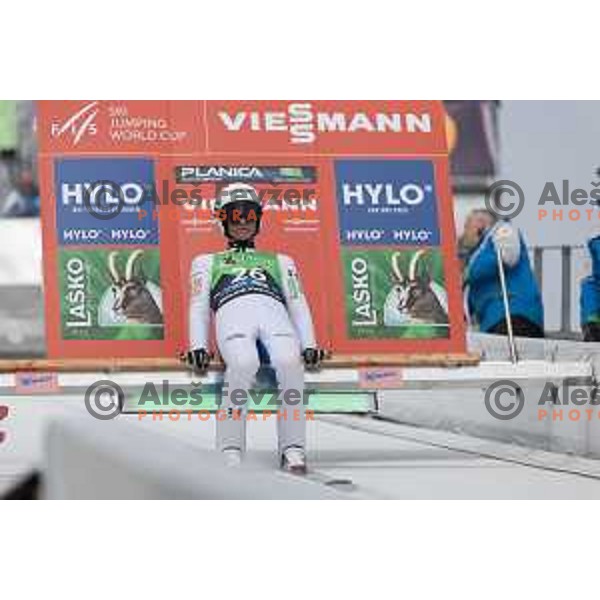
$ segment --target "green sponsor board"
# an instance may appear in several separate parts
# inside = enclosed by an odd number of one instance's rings
[[[183,413],[204,411],[215,412],[221,408],[221,396],[218,386],[213,385],[203,386],[201,390],[186,386],[179,387],[171,386],[167,391],[160,385],[155,386],[150,384],[143,389],[128,392],[125,398],[123,409],[124,413],[148,413],[178,411]],[[317,413],[364,413],[372,411],[374,407],[373,393],[368,391],[338,391],[332,390],[322,391],[307,390],[304,397],[305,407]],[[248,410],[260,413],[268,411],[274,414],[282,408],[281,395],[265,390],[258,390],[248,396]]]
[[[369,249],[342,249],[346,302],[346,324],[349,337],[355,339],[429,339],[449,337],[448,309],[441,252],[434,248],[425,250]]]
[[[61,250],[59,254],[59,282],[61,298],[61,325],[63,340],[163,340],[164,334],[160,277],[159,250],[155,249],[118,250],[92,249],[88,250]]]

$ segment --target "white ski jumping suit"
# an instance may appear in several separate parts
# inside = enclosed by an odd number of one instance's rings
[[[289,256],[246,249],[196,256],[191,267],[190,337],[191,348],[208,348],[211,309],[215,316],[216,343],[226,365],[225,382],[227,386],[220,409],[227,412],[228,418],[217,419],[217,449],[236,448],[245,450],[247,402],[243,407],[232,403],[230,397],[232,390],[251,390],[259,365],[256,343],[259,339],[267,350],[279,384],[281,406],[267,407],[277,413],[278,445],[280,453],[290,446],[305,447],[304,369],[300,353],[305,349],[316,347],[313,323],[309,306],[303,293],[295,263]],[[283,399],[288,390],[295,390],[289,403]],[[231,415],[233,410],[242,410],[241,418],[233,419]]]

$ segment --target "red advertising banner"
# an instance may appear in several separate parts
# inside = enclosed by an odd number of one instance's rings
[[[45,154],[66,154],[139,153],[143,155],[175,152],[180,153],[194,153],[204,146],[202,118],[195,101],[49,101],[38,103],[38,126],[40,138],[40,153]]]
[[[444,107],[439,102],[397,101],[363,102],[351,101],[225,101],[205,103],[206,151],[236,154],[245,153],[254,156],[264,154],[283,155],[288,154],[320,156],[420,154],[442,153],[446,151]]]
[[[263,215],[256,249],[284,254],[294,259],[313,314],[319,343],[336,354],[465,352],[465,333],[449,183],[444,109],[441,102],[401,101],[138,101],[56,102],[39,102],[40,160],[48,348],[51,357],[169,357],[188,347],[188,306],[190,290],[190,266],[195,256],[220,252],[228,246],[214,205],[220,190],[231,183],[248,185],[262,201]]]

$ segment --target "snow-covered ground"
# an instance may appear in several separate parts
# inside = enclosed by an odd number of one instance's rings
[[[599,461],[541,451],[448,432],[408,426],[382,421],[370,416],[324,415],[308,426],[309,464],[326,478],[350,479],[354,484],[336,487],[346,498],[449,499],[459,498],[522,499],[584,499],[600,498],[600,465]],[[43,441],[44,427],[50,417],[60,414],[73,401],[65,398],[5,398],[0,401],[11,406],[11,415],[0,426],[9,431],[8,439],[0,447],[0,493],[4,493],[18,478],[43,461]],[[173,436],[192,448],[213,449],[214,423],[182,420],[177,422],[144,420],[140,423],[137,416],[120,416],[132,424],[156,434],[156,444],[160,445],[163,436]],[[249,423],[249,448],[247,459],[249,465],[267,470],[276,469],[275,444],[275,421]]]

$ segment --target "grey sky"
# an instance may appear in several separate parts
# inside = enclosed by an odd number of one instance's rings
[[[593,180],[599,181],[600,177],[594,177],[595,171],[600,165],[600,101],[504,101],[501,106],[500,119],[501,149],[501,177],[516,181],[524,189],[526,200],[525,208],[516,221],[526,233],[529,243],[536,245],[582,244],[592,232],[600,232],[600,219],[590,222],[553,222],[549,220],[538,221],[538,200],[546,182],[554,181],[559,191],[563,179],[571,180],[571,189],[579,187],[589,191]]]
[[[501,164],[499,177],[516,181],[524,190],[526,199],[525,208],[515,221],[524,232],[529,245],[546,246],[580,246],[592,235],[600,234],[600,218],[592,221],[568,222],[566,212],[563,222],[538,219],[538,201],[546,182],[553,181],[560,193],[563,179],[569,179],[571,189],[580,188],[591,191],[591,182],[600,180],[594,173],[600,165],[600,101],[503,101],[500,113]],[[558,251],[550,250],[544,254],[544,302],[546,310],[546,326],[555,330],[560,323],[562,285],[560,256]],[[586,250],[575,250],[573,255],[571,284],[572,320],[573,326],[579,321],[579,280],[591,271]],[[581,210],[588,209],[593,207],[586,205]]]

